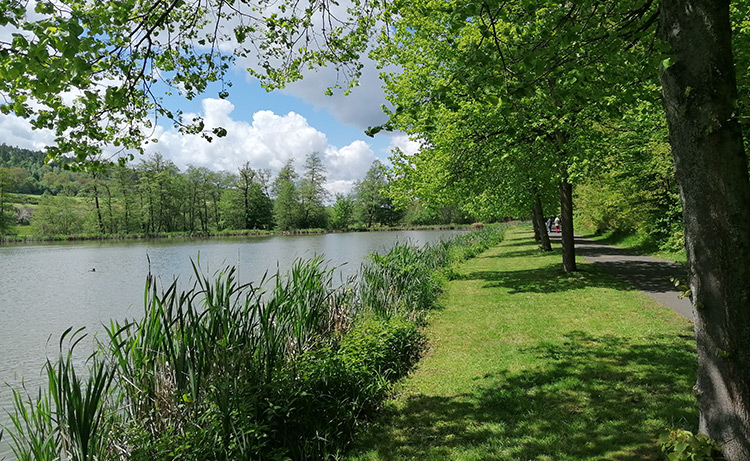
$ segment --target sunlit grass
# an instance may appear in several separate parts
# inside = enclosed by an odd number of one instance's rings
[[[32,230],[33,230],[31,226],[29,225],[18,225],[13,228],[14,231],[17,236],[25,238],[33,235]]]
[[[442,299],[445,309],[433,314],[427,332],[429,352],[401,388],[399,397],[390,403],[385,416],[357,441],[350,459],[477,459],[538,460],[664,459],[657,440],[670,427],[696,428],[697,411],[691,389],[694,383],[695,355],[690,323],[594,267],[579,261],[580,272],[570,275],[562,273],[559,251],[543,254],[537,250],[528,228],[512,228],[501,245],[457,268],[459,279],[450,283]]]

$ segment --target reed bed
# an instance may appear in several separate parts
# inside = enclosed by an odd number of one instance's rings
[[[297,262],[288,273],[269,276],[255,284],[240,284],[232,267],[208,277],[193,264],[196,282],[183,291],[176,281],[162,288],[149,276],[144,293],[144,311],[141,319],[109,323],[104,339],[97,339],[98,351],[88,358],[84,371],[75,361],[75,350],[87,333],[70,329],[61,337],[59,358],[47,361],[48,388],[32,393],[23,388],[14,391],[15,413],[11,415],[12,426],[4,428],[18,460],[132,460],[177,459],[191,460],[332,458],[345,449],[360,425],[374,416],[396,380],[404,376],[419,357],[422,348],[421,313],[436,306],[442,282],[451,276],[451,264],[475,255],[501,240],[504,228],[490,228],[421,248],[409,244],[397,245],[389,253],[371,256],[362,266],[359,276],[337,285],[320,258]]]

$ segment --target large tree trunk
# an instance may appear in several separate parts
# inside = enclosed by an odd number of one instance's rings
[[[575,252],[573,226],[572,193],[572,185],[568,182],[567,169],[563,168],[561,171],[563,175],[558,188],[561,207],[561,239],[563,255],[563,268],[566,273],[578,271],[575,260]],[[559,150],[559,155],[564,158],[566,154],[565,147],[568,141],[569,135],[559,130],[553,133],[553,138]],[[559,110],[563,110],[556,95],[556,82],[551,76],[548,80],[551,101]]]
[[[559,195],[561,206],[561,239],[563,255],[563,268],[565,272],[575,272],[577,269],[575,258],[574,233],[573,224],[572,185],[564,177],[559,184]]]
[[[728,1],[690,0],[662,0],[660,36],[671,45],[673,63],[660,72],[663,94],[684,215],[685,237],[698,352],[698,380],[695,388],[700,408],[700,431],[720,443],[726,460],[749,460],[750,453],[750,239],[747,227],[750,223],[750,183],[740,127],[737,117],[737,92],[732,52]]]
[[[532,215],[535,222],[535,228],[538,228],[540,237],[539,242],[543,251],[551,251],[551,245],[549,235],[546,228],[541,200],[538,194],[534,194],[534,205],[532,211]]]

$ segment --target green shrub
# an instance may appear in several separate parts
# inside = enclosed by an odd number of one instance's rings
[[[386,320],[369,317],[356,321],[352,329],[342,337],[337,349],[323,348],[306,353],[293,364],[274,386],[275,392],[269,397],[270,409],[267,425],[272,432],[273,447],[290,450],[286,453],[294,459],[320,459],[340,450],[351,440],[356,429],[362,422],[371,419],[389,394],[392,383],[404,376],[418,358],[422,345],[422,336],[415,323],[402,317],[396,317]]]
[[[685,248],[684,231],[681,226],[678,228],[673,230],[670,235],[666,236],[660,243],[659,248],[664,251],[673,252],[683,251]]]
[[[402,316],[394,316],[387,319],[379,319],[372,317],[367,317],[356,322],[351,331],[341,339],[339,346],[339,355],[353,367],[360,367],[369,373],[376,373],[392,381],[404,376],[417,360],[420,354],[423,343],[423,336],[415,323]]]
[[[679,430],[670,430],[668,434],[661,439],[662,447],[662,451],[666,453],[668,461],[707,461],[723,459],[721,454],[719,445],[704,434],[694,434],[690,431],[677,429]]]

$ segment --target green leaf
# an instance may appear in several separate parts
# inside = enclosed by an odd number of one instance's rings
[[[676,63],[672,57],[667,57],[661,61],[661,66],[663,69],[667,69]]]
[[[365,134],[370,137],[373,137],[378,133],[383,130],[383,126],[381,124],[380,126],[376,126],[374,127],[370,126],[366,131],[365,129]]]

